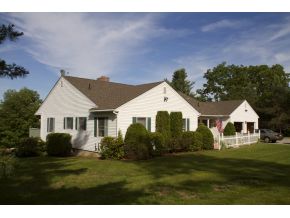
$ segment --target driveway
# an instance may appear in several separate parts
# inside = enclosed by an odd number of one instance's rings
[[[284,137],[283,140],[279,141],[277,141],[277,143],[282,144],[290,144],[290,137]]]

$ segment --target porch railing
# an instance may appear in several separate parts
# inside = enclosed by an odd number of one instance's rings
[[[214,148],[219,150],[224,146],[227,148],[233,147],[234,148],[238,147],[242,145],[251,144],[257,143],[260,138],[260,131],[252,133],[249,132],[245,134],[237,133],[235,135],[229,136],[224,136],[223,133],[220,134],[215,137],[215,143]]]

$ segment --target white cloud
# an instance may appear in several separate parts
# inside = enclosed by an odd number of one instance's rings
[[[10,14],[10,18],[25,34],[25,38],[29,39],[29,44],[24,49],[38,61],[49,66],[59,69],[63,68],[67,70],[72,74],[89,77],[96,77],[102,74],[110,75],[117,71],[120,67],[124,66],[124,62],[130,60],[134,60],[134,57],[147,51],[146,42],[151,39],[157,37],[180,37],[188,32],[185,30],[176,30],[163,28],[158,26],[158,17],[153,14],[144,14],[136,16],[131,14],[120,14],[116,15],[99,13],[95,14],[73,13],[16,13]]]
[[[212,23],[206,25],[201,27],[201,31],[203,32],[207,32],[212,31],[223,28],[234,28],[238,27],[243,23],[240,21],[235,21],[225,19]]]

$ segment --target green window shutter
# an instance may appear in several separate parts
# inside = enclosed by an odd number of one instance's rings
[[[97,119],[98,118],[94,118],[94,137],[98,137],[97,136],[96,132],[97,133],[96,131]]]
[[[78,118],[76,116],[75,121],[75,129],[78,130]]]
[[[65,120],[66,120],[64,116],[63,125],[63,129],[65,129]]]
[[[151,131],[151,117],[148,117],[147,120],[147,129],[150,133]]]
[[[49,132],[49,118],[47,118],[47,132]]]
[[[137,118],[135,116],[134,118],[133,116],[132,121],[133,124],[137,122]]]
[[[85,116],[84,123],[84,130],[88,129],[87,128],[87,118]]]
[[[188,117],[187,122],[187,131],[191,130],[190,129],[190,119]]]

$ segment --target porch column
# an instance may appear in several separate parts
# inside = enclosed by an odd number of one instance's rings
[[[247,124],[245,120],[243,123],[243,133],[247,133]]]
[[[207,119],[207,127],[210,128],[210,121],[211,120]]]

